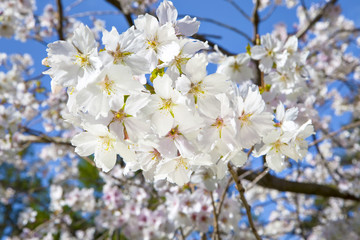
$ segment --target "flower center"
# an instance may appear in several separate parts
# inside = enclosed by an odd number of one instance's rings
[[[185,169],[188,170],[188,164],[187,160],[182,157],[180,157],[176,159],[177,163],[176,168],[177,169],[180,167]]]
[[[246,114],[244,113],[239,117],[238,118],[241,122],[241,127],[245,126],[244,125],[246,126],[251,125],[250,117],[253,115],[250,113]]]
[[[151,159],[156,161],[157,162],[161,159],[161,155],[158,150],[154,148],[153,151],[149,152],[152,154],[152,158]]]
[[[232,68],[234,72],[240,72],[241,64],[239,64],[235,61],[231,66],[231,68]]]
[[[181,135],[183,135],[179,132],[178,127],[177,125],[176,127],[171,129],[166,136],[167,137],[169,137],[174,140],[177,136]]]
[[[115,139],[113,139],[108,136],[100,136],[99,139],[100,142],[103,150],[108,151],[114,147],[113,145],[113,141],[114,143]]]
[[[103,81],[102,80],[99,84],[103,91],[104,92],[108,94],[108,95],[112,95],[110,94],[114,93],[113,84],[114,86],[114,81],[109,79],[108,75],[106,75]]]
[[[90,64],[89,55],[86,55],[82,53],[80,53],[74,57],[76,58],[75,63],[76,64],[83,68],[89,66]]]
[[[121,63],[123,63],[125,57],[129,56],[133,53],[129,52],[121,52],[120,47],[120,46],[118,43],[116,48],[115,51],[108,51],[108,52],[114,59],[113,63],[116,64],[120,62]]]
[[[222,118],[218,117],[215,122],[215,124],[214,122],[211,126],[215,127],[219,129],[219,136],[221,139],[221,131],[223,126],[225,126],[224,121]]]
[[[174,116],[172,109],[172,108],[175,104],[173,103],[171,98],[169,99],[165,99],[161,98],[162,102],[161,101],[161,105],[159,109],[159,110],[163,110],[168,111],[171,115],[173,118]]]

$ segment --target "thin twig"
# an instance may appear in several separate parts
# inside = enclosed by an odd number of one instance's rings
[[[236,54],[229,51],[221,46],[210,40],[205,37],[208,34],[194,34],[192,37],[199,40],[204,41],[204,42],[207,41],[209,45],[210,45],[213,49],[215,45],[217,45],[219,50],[223,53],[229,56],[233,56],[236,55]]]
[[[24,81],[26,82],[34,80],[37,80],[45,76],[45,75],[41,73],[41,74],[38,75],[25,80]]]
[[[258,10],[260,6],[260,0],[256,0],[252,13],[252,17],[251,19],[253,26],[253,36],[252,41],[253,45],[255,45],[259,44],[259,27],[261,20],[260,21]],[[256,84],[260,87],[264,88],[264,73],[260,70],[259,65],[259,61],[254,61],[254,62],[256,66],[256,80],[255,84]]]
[[[263,22],[269,19],[277,8],[277,5],[275,4],[273,4],[272,7],[264,17],[263,18],[262,17],[260,21]]]
[[[251,19],[249,15],[235,2],[232,0],[224,0],[226,1],[233,5],[236,9],[237,10],[248,20],[251,21]]]
[[[329,39],[331,39],[335,37],[337,35],[342,33],[346,33],[355,34],[360,32],[360,28],[356,28],[352,29],[341,29],[336,31],[331,35],[330,35]]]
[[[265,168],[267,169],[263,169],[265,170],[260,174],[250,183],[248,187],[246,187],[246,190],[249,190],[256,185],[258,181],[259,181],[268,173],[270,169],[269,168]]]
[[[77,6],[83,2],[85,0],[78,0],[76,1],[75,1],[71,4],[65,8],[65,12],[67,12],[71,10],[73,8]]]
[[[240,35],[246,39],[247,41],[252,42],[251,38],[244,32],[234,27],[216,20],[215,20],[211,18],[199,17],[195,17],[199,20],[204,22],[208,22],[214,24],[232,31]],[[186,16],[184,15],[179,15],[179,17]]]
[[[231,178],[230,177],[225,188],[223,191],[222,195],[221,195],[217,210],[217,215],[220,216],[222,208],[226,195],[231,183],[234,180]]]
[[[301,0],[301,4],[304,10],[307,21],[310,22],[310,18],[306,5],[304,0]]]
[[[186,238],[183,231],[182,227],[179,227],[180,235],[182,240],[185,240]]]
[[[77,18],[90,16],[94,16],[111,15],[117,15],[121,14],[120,12],[116,11],[89,11],[87,12],[78,13],[71,15],[70,16],[70,17]]]
[[[27,135],[21,136],[21,137],[20,141],[24,143],[52,143],[69,146],[72,146],[69,140],[59,137],[50,137],[46,135],[43,134],[38,136],[32,135]]]
[[[213,209],[214,222],[214,226],[213,239],[215,240],[219,240],[221,239],[219,229],[218,218],[218,214],[216,210],[215,201],[214,202],[213,192],[211,191],[210,193],[211,201]]]
[[[64,17],[63,12],[63,8],[61,0],[57,0],[58,19],[58,24],[57,31],[59,36],[59,40],[65,40],[63,29],[63,23]]]
[[[232,177],[233,178],[240,196],[240,199],[244,206],[245,207],[249,223],[250,226],[254,235],[257,240],[261,240],[261,238],[258,233],[255,227],[252,216],[251,211],[251,207],[248,203],[245,197],[245,190],[242,184],[240,179],[238,179],[238,175],[237,174],[229,163],[228,164],[228,168]]]
[[[345,130],[346,130],[358,127],[360,126],[360,120],[359,120],[344,126],[339,129],[328,134],[320,138],[315,140],[309,144],[309,146],[313,146],[327,139],[337,135],[339,133]]]
[[[317,143],[314,145],[320,157],[325,168],[331,177],[334,181],[336,185],[339,185],[339,181],[337,179],[334,175],[328,164],[326,159],[319,147],[318,143]],[[315,143],[316,139],[316,136],[314,135],[312,135],[312,137]]]
[[[35,36],[34,37],[30,36],[29,39],[33,40],[45,46],[49,45],[48,44],[47,42],[43,40],[39,37]]]
[[[89,164],[95,167],[95,165],[94,161],[93,161],[87,156],[82,156],[80,157],[89,163]],[[116,180],[118,180],[117,178]]]
[[[131,13],[126,13],[126,15],[120,3],[120,1],[116,0],[105,0],[109,3],[119,10],[119,11],[123,13],[127,22],[129,26],[132,26],[133,24],[133,19],[132,21]]]
[[[306,240],[305,230],[304,227],[300,218],[300,211],[299,198],[298,200],[299,195],[295,195],[296,212],[297,221],[300,229],[300,233],[304,240]]]
[[[200,34],[206,38],[209,38],[222,39],[222,36],[221,35],[211,34]]]
[[[320,11],[313,19],[314,20],[310,21],[308,25],[302,29],[297,32],[296,35],[297,38],[301,38],[317,23],[323,16],[327,11],[330,6],[334,5],[337,1],[338,0],[332,0],[325,4],[325,5]]]

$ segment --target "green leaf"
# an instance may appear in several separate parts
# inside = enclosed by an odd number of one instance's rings
[[[79,176],[79,180],[85,187],[89,188],[93,187],[97,191],[101,192],[102,190],[103,181],[100,177],[99,175],[99,171],[92,165],[83,159],[81,159],[78,164]]]
[[[155,68],[157,69],[154,69],[150,76],[150,80],[152,83],[154,79],[159,76],[163,76],[165,72],[165,68],[160,68],[162,69]]]

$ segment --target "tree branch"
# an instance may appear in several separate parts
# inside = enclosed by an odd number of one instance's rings
[[[267,174],[262,179],[257,182],[257,185],[267,188],[273,189],[284,192],[288,192],[304,194],[316,195],[326,197],[334,197],[343,199],[348,200],[352,200],[360,202],[360,197],[358,197],[348,193],[341,193],[338,189],[325,185],[318,184],[314,183],[308,183],[291,181],[284,179],[279,178],[273,175]],[[251,173],[243,178],[249,181],[254,181],[260,173],[251,172]],[[244,173],[250,171],[239,168],[237,171],[238,176]]]
[[[288,192],[304,194],[316,195],[326,197],[334,197],[343,199],[348,200],[352,200],[360,202],[360,197],[358,197],[348,193],[342,193],[337,189],[330,186],[320,184],[312,183],[297,182],[279,178],[269,174],[265,174],[256,184],[263,187],[280,191],[284,192]],[[68,139],[64,139],[60,137],[51,137],[44,135],[37,136],[31,135],[23,135],[20,142],[29,143],[52,143],[69,146],[72,146]],[[242,175],[245,180],[251,181],[255,181],[259,175],[264,174],[261,172],[257,173],[239,168],[237,171],[237,176]]]
[[[256,40],[258,36],[258,35],[260,20],[258,12],[258,10],[260,6],[260,0],[256,0],[255,6],[254,6],[251,19],[253,26],[253,37],[251,42],[255,45],[256,45]]]
[[[251,211],[251,207],[248,203],[245,197],[245,190],[241,183],[241,181],[238,177],[238,175],[234,170],[230,164],[229,162],[228,164],[228,168],[232,177],[233,178],[236,185],[236,187],[240,195],[240,198],[246,210],[247,215],[250,226],[254,235],[257,240],[261,240],[261,238],[257,232],[252,217]]]
[[[212,18],[198,17],[196,16],[197,19],[204,22],[208,22],[214,24],[232,31],[240,35],[245,38],[248,42],[252,42],[251,38],[244,32],[240,30],[235,27],[229,25],[213,19]],[[184,15],[179,15],[179,17],[182,17],[186,15]]]
[[[269,19],[273,14],[277,7],[277,5],[275,4],[273,4],[272,7],[264,17],[259,20],[262,22],[263,22]]]
[[[339,129],[328,134],[318,139],[317,139],[309,144],[309,146],[313,146],[325,140],[326,139],[336,136],[339,133],[345,130],[351,129],[360,126],[360,120],[354,122],[344,126]]]
[[[215,240],[219,240],[221,239],[220,234],[218,222],[218,214],[216,210],[215,202],[214,200],[213,193],[212,191],[208,194],[210,194],[212,206],[213,208],[214,222],[214,226],[213,239]]]
[[[133,25],[133,21],[131,17],[131,13],[125,14],[122,7],[120,3],[120,1],[114,0],[107,0],[105,1],[112,5],[116,8],[121,12],[123,13],[129,26],[132,26]]]
[[[298,38],[302,38],[316,23],[320,20],[327,11],[330,6],[334,5],[337,1],[338,0],[332,0],[325,4],[325,5],[320,11],[314,18],[312,21],[310,21],[308,25],[304,28],[300,30],[296,33],[296,37]]]
[[[59,137],[51,137],[44,135],[37,136],[33,135],[23,135],[20,140],[21,142],[26,143],[53,143],[62,145],[73,146],[68,139],[66,139]]]
[[[201,41],[207,41],[209,45],[210,45],[213,49],[215,45],[218,45],[219,50],[223,53],[229,56],[232,56],[237,55],[220,46],[212,41],[207,39],[204,35],[200,34],[194,34],[192,37]]]
[[[247,20],[251,21],[251,19],[249,15],[235,2],[232,0],[224,0],[226,1],[233,5]]]
[[[63,29],[63,23],[64,17],[63,12],[63,8],[61,0],[57,0],[57,4],[58,18],[58,23],[59,21],[58,25],[57,30],[59,36],[59,40],[65,40]]]
[[[218,206],[217,211],[217,215],[220,216],[223,204],[228,190],[233,179],[231,178],[229,178],[229,179],[226,186],[225,187],[225,188],[222,193]]]

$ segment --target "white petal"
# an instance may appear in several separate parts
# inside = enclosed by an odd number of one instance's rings
[[[193,34],[197,33],[200,25],[200,22],[195,19],[197,18],[192,18],[188,16],[183,17],[185,18],[179,20],[176,25],[179,30],[180,33],[185,36],[192,36]]]
[[[276,110],[276,118],[278,121],[282,121],[284,119],[285,113],[284,104],[283,106],[282,102],[280,102],[277,107]]]
[[[167,63],[173,60],[180,52],[180,47],[178,43],[174,41],[171,42],[160,46],[157,50],[158,56],[160,60],[166,63]]]
[[[285,157],[280,152],[276,153],[275,151],[270,151],[266,156],[266,161],[269,167],[277,172],[278,172],[282,171],[285,167],[284,159]]]
[[[171,114],[165,111],[157,111],[153,114],[152,118],[152,122],[158,135],[161,136],[165,136],[171,129],[173,127],[174,119],[171,115]]]
[[[172,2],[164,0],[159,6],[156,11],[156,14],[159,20],[160,24],[161,25],[162,25],[168,22],[172,23],[176,22],[178,13]]]
[[[95,156],[94,160],[96,164],[97,167],[102,169],[105,172],[107,172],[111,170],[114,166],[116,162],[116,155],[115,151],[111,150],[107,151],[96,150],[98,151],[95,151]]]
[[[247,159],[247,154],[241,150],[239,151],[233,156],[232,155],[231,162],[235,165],[233,166],[240,167],[241,167],[246,163]]]
[[[255,46],[251,48],[251,58],[256,59],[254,60],[259,60],[263,57],[265,56],[266,52],[265,48],[262,46]]]
[[[168,179],[172,180],[173,182],[180,186],[182,186],[190,181],[190,176],[191,172],[190,171],[185,169],[181,167],[180,167],[168,176]]]
[[[162,77],[160,76],[154,79],[153,84],[154,89],[157,95],[162,98],[165,99],[169,99],[173,90],[172,85],[172,79],[166,74],[165,73]]]
[[[187,76],[183,74],[183,75],[180,76],[176,81],[176,89],[182,93],[183,94],[184,94],[188,93],[191,88],[191,81],[186,77]]]
[[[75,152],[81,156],[88,156],[94,153],[96,147],[98,142],[97,141],[97,137],[87,132],[83,132],[73,137],[72,141],[71,139],[71,144],[75,146],[76,146],[75,151]]]

